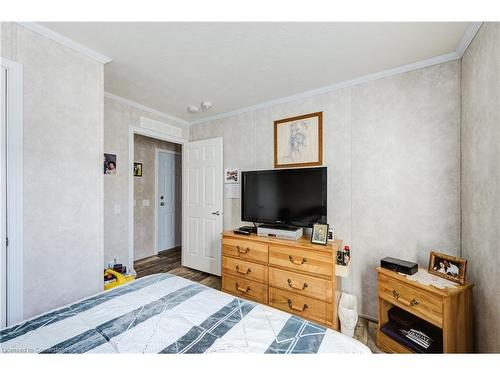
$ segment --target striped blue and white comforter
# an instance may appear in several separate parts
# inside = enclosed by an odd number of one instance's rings
[[[235,297],[170,274],[156,274],[136,281],[39,316],[1,331],[0,344],[3,353],[23,352],[34,353],[212,353],[216,352],[233,353],[371,353],[366,346],[342,334],[269,307]]]

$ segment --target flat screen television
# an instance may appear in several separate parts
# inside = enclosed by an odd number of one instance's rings
[[[281,226],[304,227],[312,227],[314,223],[326,223],[327,219],[327,167],[317,168],[283,169],[272,170],[252,171],[242,172],[241,181],[242,186],[241,213],[241,220],[248,222],[280,225]]]

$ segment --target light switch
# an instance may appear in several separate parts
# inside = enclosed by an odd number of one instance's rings
[[[143,200],[143,206],[145,207],[149,207],[150,205],[150,200],[146,199],[147,200]]]
[[[119,204],[115,204],[114,207],[114,214],[116,215],[121,213],[121,205]]]

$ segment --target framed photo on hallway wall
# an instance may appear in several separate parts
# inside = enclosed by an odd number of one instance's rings
[[[142,163],[134,163],[134,176],[138,177],[142,177]]]
[[[279,120],[274,122],[274,165],[276,168],[314,166],[322,165],[322,112],[318,112]]]
[[[116,175],[117,165],[117,158],[116,154],[114,154],[104,153],[104,174],[107,175]]]

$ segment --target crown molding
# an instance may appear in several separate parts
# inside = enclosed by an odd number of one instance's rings
[[[169,114],[156,110],[152,108],[131,100],[108,92],[104,92],[104,97],[108,98],[121,103],[135,108],[139,110],[153,114],[157,116],[165,118],[165,119],[173,121],[183,125],[189,125],[188,121],[179,118]]]
[[[109,63],[112,59],[75,41],[60,34],[36,22],[18,22],[16,23],[30,30],[48,38],[52,40],[76,51],[99,62],[104,64]]]
[[[232,111],[219,114],[190,122],[190,126],[206,122],[234,116],[260,109],[262,109],[285,103],[307,98],[337,90],[369,82],[411,71],[455,60],[460,58],[456,51],[447,54],[438,56],[428,59],[390,69],[379,72],[330,85],[324,87],[277,99]]]
[[[465,52],[477,33],[482,25],[482,22],[472,22],[467,28],[457,46],[456,51],[459,57],[462,57]]]
[[[481,22],[472,22],[465,31],[454,52],[434,57],[424,60],[364,76],[341,82],[320,88],[281,98],[223,113],[190,122],[190,125],[194,125],[229,117],[257,110],[271,107],[275,105],[286,103],[301,99],[307,98],[348,87],[357,85],[403,73],[455,60],[460,59],[475,36],[483,23]]]

